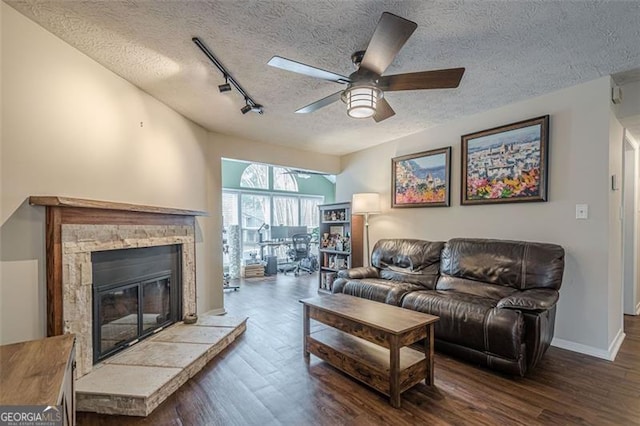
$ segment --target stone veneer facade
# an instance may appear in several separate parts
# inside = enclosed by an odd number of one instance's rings
[[[195,246],[195,231],[193,226],[185,225],[84,225],[62,224],[62,246],[63,316],[64,332],[74,333],[76,337],[76,360],[77,364],[76,377],[82,377],[93,369],[92,303],[92,273],[91,252],[96,251],[147,247],[178,244],[182,246],[182,314],[196,313]]]

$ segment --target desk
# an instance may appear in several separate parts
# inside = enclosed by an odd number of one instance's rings
[[[275,247],[283,246],[287,246],[288,249],[292,246],[293,242],[291,239],[287,239],[283,240],[270,240],[257,243],[260,248],[260,257],[263,261],[265,259],[264,254],[264,248],[266,247],[270,248],[270,252]],[[310,240],[310,253],[313,247],[319,246],[319,241],[315,240]]]
[[[260,248],[260,257],[263,261],[265,259],[264,252],[264,248],[267,247],[271,250],[269,251],[272,252],[274,247],[285,246],[289,247],[293,244],[292,240],[278,240],[280,241],[273,240],[269,240],[271,241],[267,241],[259,242],[258,245]]]

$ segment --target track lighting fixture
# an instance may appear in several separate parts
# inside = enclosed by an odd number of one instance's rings
[[[255,112],[259,114],[264,114],[263,106],[254,101],[232,76],[230,74],[198,37],[193,37],[192,40],[215,66],[216,66],[223,75],[225,79],[225,83],[218,86],[220,92],[222,93],[230,91],[232,86],[242,95],[245,100],[245,106],[241,107],[241,111],[244,115],[248,112]]]
[[[220,93],[223,93],[231,91],[231,86],[228,82],[228,77],[229,76],[225,75],[225,83],[218,86]]]

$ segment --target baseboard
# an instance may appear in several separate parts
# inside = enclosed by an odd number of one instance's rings
[[[609,347],[609,352],[611,356],[610,361],[614,361],[621,346],[626,336],[622,328],[621,328]]]
[[[555,338],[552,340],[551,345],[559,348],[568,350],[611,361],[613,361],[615,358],[626,335],[625,334],[621,328],[608,349],[606,350],[561,339]]]
[[[223,308],[218,308],[216,309],[210,310],[206,312],[205,313],[205,314],[218,316],[219,315],[226,315],[227,313],[227,311]]]

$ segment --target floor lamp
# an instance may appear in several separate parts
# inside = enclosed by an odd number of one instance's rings
[[[369,227],[368,218],[370,214],[380,213],[380,198],[378,193],[354,193],[352,199],[352,214],[357,215],[364,215],[365,217],[366,258],[365,267],[370,263],[369,257],[370,255],[369,236]]]

